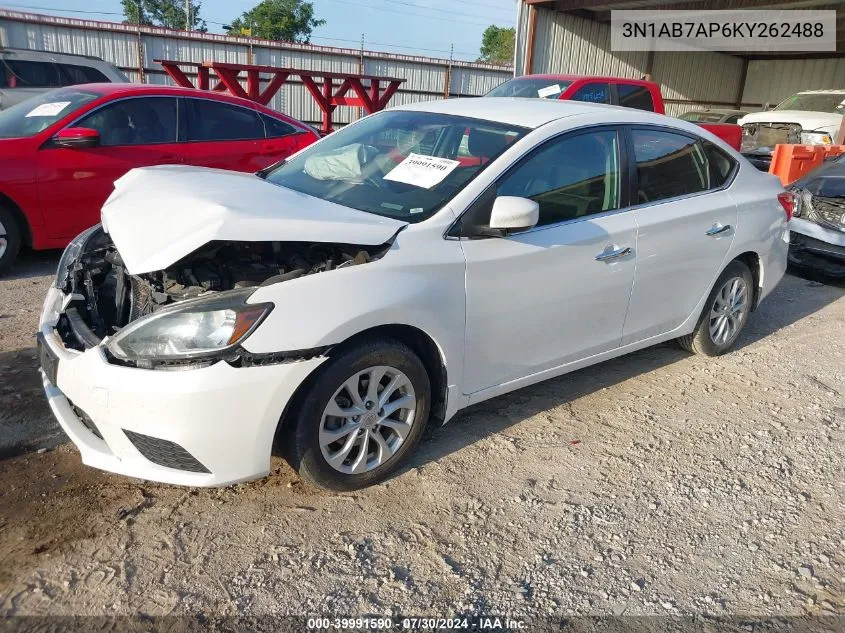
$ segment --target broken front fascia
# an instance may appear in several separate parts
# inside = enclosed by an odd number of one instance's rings
[[[811,268],[832,277],[845,277],[845,196],[831,197],[813,195],[807,188],[795,188],[797,202],[794,216],[790,222],[790,239],[789,260],[791,264],[800,267]]]
[[[129,274],[117,249],[101,228],[95,227],[75,239],[62,257],[55,283],[67,296],[56,327],[67,347],[80,350],[102,344],[105,355],[112,363],[151,369],[175,369],[208,365],[223,359],[236,367],[295,361],[324,355],[330,347],[258,354],[247,353],[240,345],[259,325],[274,307],[272,303],[248,303],[249,298],[257,288],[346,267],[365,264],[377,260],[387,252],[392,242],[377,247],[340,244],[296,242],[212,242],[163,270],[136,275]]]

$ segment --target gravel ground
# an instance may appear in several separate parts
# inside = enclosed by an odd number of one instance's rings
[[[205,614],[217,617],[270,614],[420,614],[497,613],[518,616],[597,614],[807,615],[845,613],[845,432],[845,290],[789,276],[751,318],[737,351],[718,359],[695,358],[669,345],[650,349],[492,400],[464,412],[425,441],[411,467],[383,485],[352,494],[329,494],[304,487],[285,463],[276,460],[269,479],[222,489],[198,490],[153,484],[102,473],[80,465],[77,451],[63,440],[46,407],[35,370],[33,334],[41,301],[58,255],[29,255],[0,285],[0,614]]]

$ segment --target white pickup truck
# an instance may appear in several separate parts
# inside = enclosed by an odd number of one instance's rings
[[[739,120],[738,124],[742,126],[741,152],[758,168],[767,171],[769,167],[774,146],[778,144],[831,144],[839,130],[845,110],[845,89],[837,90],[818,90],[795,93],[771,110],[749,114]]]

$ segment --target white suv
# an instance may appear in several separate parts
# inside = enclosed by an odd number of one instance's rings
[[[126,83],[130,80],[115,66],[97,57],[39,51],[4,48],[0,48],[0,111],[34,96],[58,87],[89,83]]]

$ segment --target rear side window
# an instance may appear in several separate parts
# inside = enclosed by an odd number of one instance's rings
[[[74,125],[94,129],[99,132],[102,146],[150,145],[177,142],[177,99],[170,97],[138,97],[119,101],[106,105],[86,116]]]
[[[707,161],[699,143],[691,137],[666,131],[647,129],[634,129],[631,134],[636,163],[637,181],[637,203],[642,204],[696,193],[708,189],[709,178]]]
[[[651,93],[646,87],[628,84],[617,84],[616,87],[620,106],[628,107],[648,111],[654,111],[654,106]]]
[[[593,103],[610,104],[610,98],[609,84],[605,83],[592,82],[586,84],[577,90],[571,98],[571,100]]]
[[[2,73],[0,73],[0,83],[2,87],[13,88],[54,88],[62,85],[57,67],[52,62],[42,62],[8,59],[0,60],[2,67]]]
[[[299,130],[293,126],[285,122],[270,116],[262,114],[260,116],[263,122],[265,130],[266,138],[278,138],[297,133]]]
[[[71,64],[57,64],[62,74],[63,85],[73,85],[87,83],[106,83],[110,80],[97,69],[91,67]]]
[[[718,188],[724,185],[729,179],[733,171],[736,164],[734,159],[714,144],[705,140],[702,143],[709,167],[710,183],[710,188]]]
[[[619,147],[616,130],[604,130],[551,140],[504,177],[497,189],[498,196],[513,196],[530,198],[540,205],[539,225],[546,225],[579,218],[619,208]]]
[[[264,125],[257,112],[250,109],[221,102],[201,99],[188,99],[193,109],[189,116],[188,135],[188,141],[226,141],[263,139],[265,136]]]

